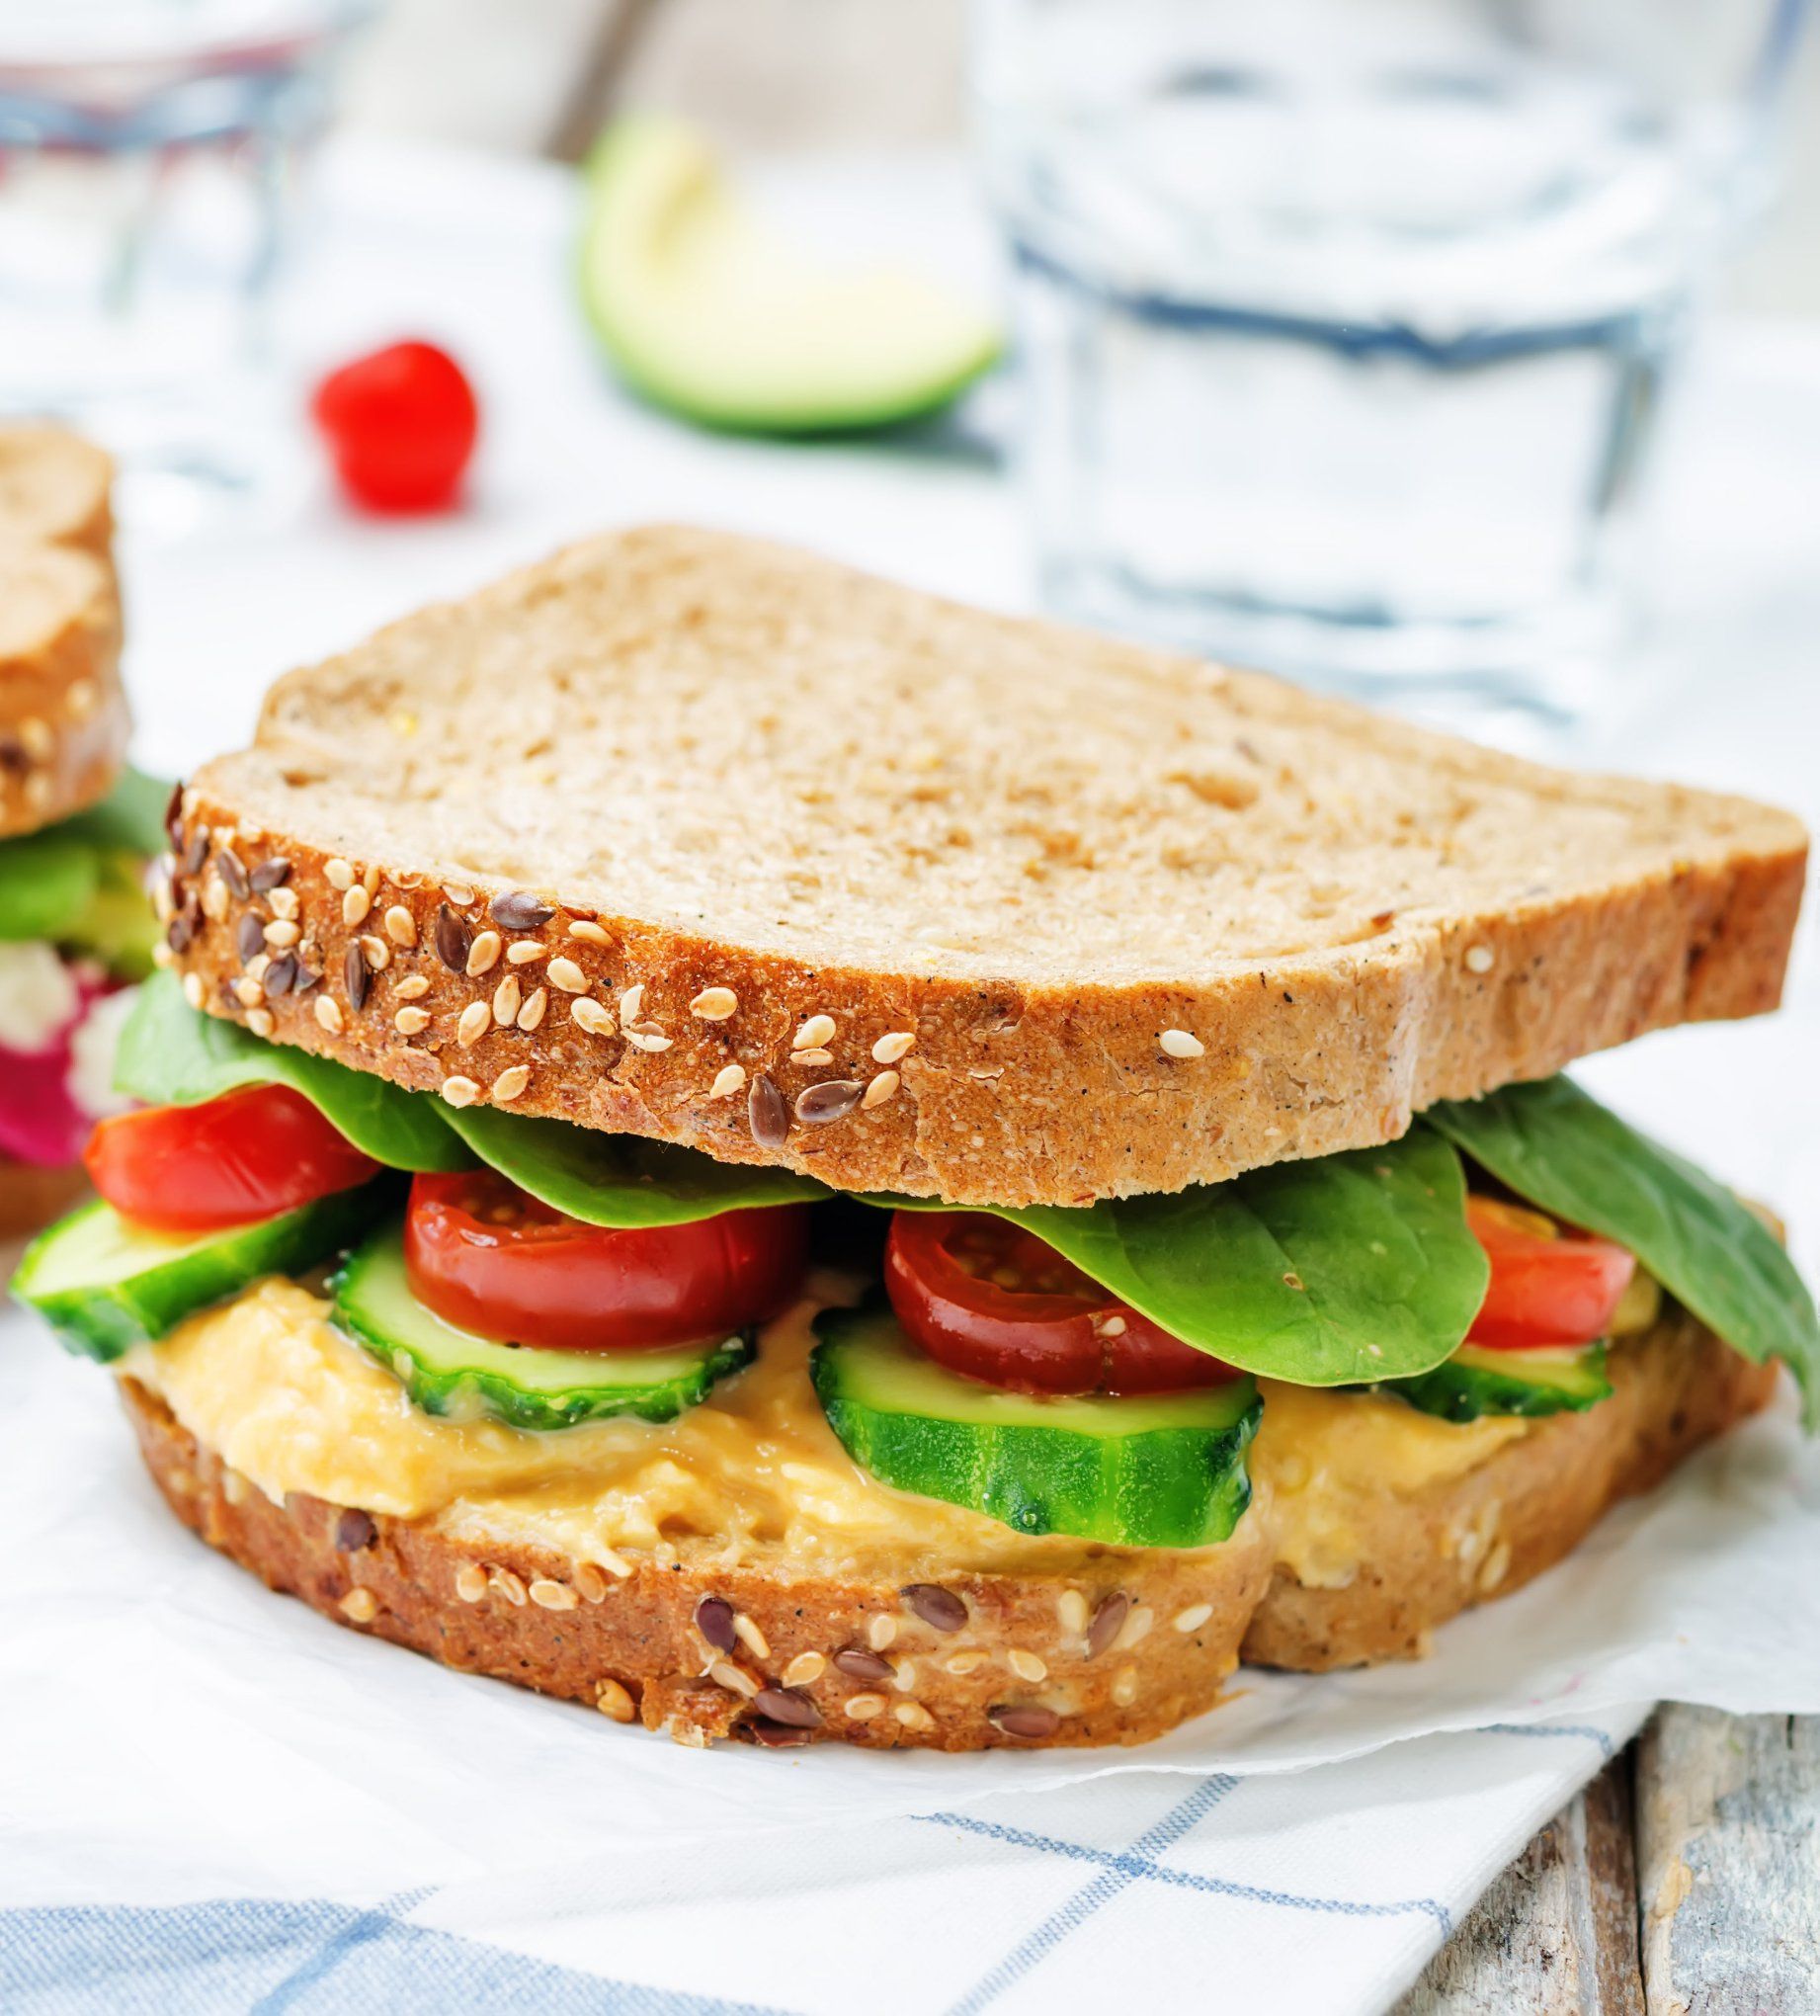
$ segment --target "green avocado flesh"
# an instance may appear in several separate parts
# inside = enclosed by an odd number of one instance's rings
[[[843,431],[902,421],[946,404],[996,360],[1001,341],[997,325],[975,308],[916,274],[884,266],[853,270],[827,267],[771,230],[751,212],[698,133],[679,122],[641,115],[615,123],[599,144],[589,167],[579,274],[584,306],[611,361],[634,391],[694,421],[730,430],[787,435]]]
[[[12,1293],[41,1311],[70,1350],[108,1363],[140,1342],[155,1342],[191,1313],[225,1301],[265,1275],[301,1273],[343,1249],[371,1222],[379,1185],[367,1185],[329,1196],[276,1217],[212,1233],[175,1236],[135,1226],[101,1200],[84,1207],[39,1235],[27,1251],[12,1284]]]
[[[686,1346],[638,1351],[566,1352],[495,1342],[447,1321],[416,1299],[407,1277],[399,1226],[393,1223],[354,1252],[332,1283],[335,1325],[400,1381],[412,1402],[426,1413],[460,1420],[488,1417],[523,1430],[556,1430],[611,1416],[630,1416],[652,1422],[669,1421],[703,1398],[714,1382],[750,1362],[754,1345],[747,1334]]]
[[[1584,1411],[1613,1391],[1606,1376],[1606,1345],[1601,1341],[1584,1346],[1534,1350],[1492,1350],[1466,1345],[1434,1371],[1414,1379],[1386,1384],[1381,1389],[1422,1410],[1458,1423],[1489,1416],[1540,1417],[1564,1411]]]
[[[1228,1538],[1252,1495],[1244,1457],[1264,1411],[1253,1380],[1243,1376],[1211,1389],[1155,1396],[1063,1398],[1001,1391],[947,1371],[910,1344],[887,1309],[829,1309],[818,1316],[810,1372],[825,1414],[850,1456],[871,1474],[895,1488],[959,1505],[1031,1535],[1056,1533],[1131,1547],[1200,1548]]]

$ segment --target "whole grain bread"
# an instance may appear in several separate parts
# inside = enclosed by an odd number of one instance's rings
[[[1214,1552],[1117,1554],[1073,1578],[952,1575],[938,1590],[811,1572],[785,1556],[727,1566],[708,1546],[700,1561],[627,1557],[621,1578],[530,1545],[476,1547],[430,1527],[299,1495],[274,1503],[194,1439],[154,1394],[127,1378],[122,1391],[152,1474],[173,1511],[214,1548],[328,1617],[465,1669],[586,1704],[696,1745],[724,1735],[779,1744],[825,1739],[956,1750],[1006,1745],[1138,1743],[1214,1705],[1238,1660],[1308,1670],[1421,1655],[1431,1630],[1467,1608],[1516,1589],[1566,1555],[1617,1499],[1653,1487],[1693,1450],[1770,1399],[1777,1372],[1747,1364],[1687,1316],[1671,1312],[1650,1335],[1612,1352],[1613,1396],[1588,1413],[1553,1416],[1462,1476],[1401,1495],[1389,1486],[1348,1508],[1363,1565],[1346,1587],[1305,1588],[1273,1561],[1268,1505],[1259,1505]],[[725,1606],[704,1632],[703,1601]]]
[[[114,524],[112,506],[113,462],[103,450],[78,435],[50,423],[11,422],[0,426],[0,537],[78,548],[111,566]]]
[[[1803,877],[1807,839],[1796,820],[1736,798],[1539,768],[1255,676],[942,602],[801,553],[708,532],[656,528],[601,537],[277,683],[251,749],[207,765],[184,795],[164,906],[172,953],[200,1006],[407,1085],[812,1172],[837,1185],[1012,1205],[1159,1191],[1397,1136],[1425,1104],[1549,1073],[1579,1055],[1668,1024],[1764,1012],[1777,1003]]]
[[[124,760],[129,724],[119,673],[122,617],[111,551],[110,462],[89,443],[53,427],[23,424],[0,427],[0,838],[34,830],[85,808],[112,789]]]

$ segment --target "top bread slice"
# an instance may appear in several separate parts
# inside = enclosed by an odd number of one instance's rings
[[[111,791],[124,759],[129,723],[119,676],[122,620],[112,556],[111,462],[94,445],[54,427],[27,423],[0,427],[0,838],[33,831],[81,810]]]
[[[1736,798],[1540,768],[1252,676],[1054,627],[974,613],[795,551],[710,532],[655,527],[597,538],[276,684],[250,750],[207,764],[181,798],[164,905],[172,954],[195,1004],[407,1085],[809,1171],[836,1185],[1011,1205],[1160,1191],[1397,1136],[1424,1104],[1552,1072],[1580,1054],[1676,1022],[1759,1013],[1776,1005],[1800,895],[1807,839],[1794,819]]]

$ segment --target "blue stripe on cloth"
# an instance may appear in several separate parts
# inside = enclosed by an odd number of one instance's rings
[[[1245,1885],[1169,1867],[1156,1859],[1200,1821],[1239,1781],[1225,1774],[1202,1780],[1193,1793],[1121,1852],[1105,1850],[959,1813],[940,1812],[916,1816],[920,1819],[1002,1842],[1099,1866],[1097,1875],[1038,1924],[951,2007],[950,2016],[973,2016],[1034,1968],[1099,1909],[1134,1882],[1148,1881],[1210,1895],[1334,1915],[1375,1918],[1425,1912],[1437,1921],[1444,1938],[1452,1932],[1451,1915],[1444,1903],[1429,1897],[1373,1902],[1293,1893]]]
[[[404,1922],[393,1913],[417,1901],[413,1893],[368,1909],[327,1900],[224,1899],[178,1907],[67,1906],[0,1910],[0,2008],[14,2016],[520,2016],[529,2008],[543,2016],[777,2016],[757,2006],[606,1978]]]
[[[971,2016],[1038,1964],[1097,1911],[1152,1866],[1154,1856],[1168,1848],[1218,1803],[1237,1781],[1228,1775],[1209,1776],[1117,1858],[1110,1858],[1099,1874],[1032,1931],[953,2005],[951,2016]],[[990,1822],[970,1822],[968,1816],[941,1814],[929,1816],[942,1823],[1007,1840],[1023,1830],[1003,1829]],[[1023,1845],[1044,1845],[1042,1837],[1031,1836]]]
[[[1609,1761],[1615,1755],[1615,1746],[1613,1739],[1605,1730],[1594,1725],[1555,1723],[1530,1723],[1498,1722],[1481,1725],[1479,1732],[1504,1734],[1529,1737],[1557,1737],[1584,1738],[1595,1743],[1605,1760]]]

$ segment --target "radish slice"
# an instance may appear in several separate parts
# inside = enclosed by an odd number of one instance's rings
[[[104,1005],[123,990],[87,965],[60,968],[72,1007],[46,1039],[41,1028],[30,1028],[30,1048],[0,1043],[0,1156],[48,1168],[77,1162],[99,1112],[94,1105],[96,1080],[105,1088],[112,1070],[98,1070],[94,1037],[118,1032],[120,1013]],[[102,1111],[112,1103],[111,1092],[103,1095]],[[93,1010],[97,1029],[86,1031]]]

